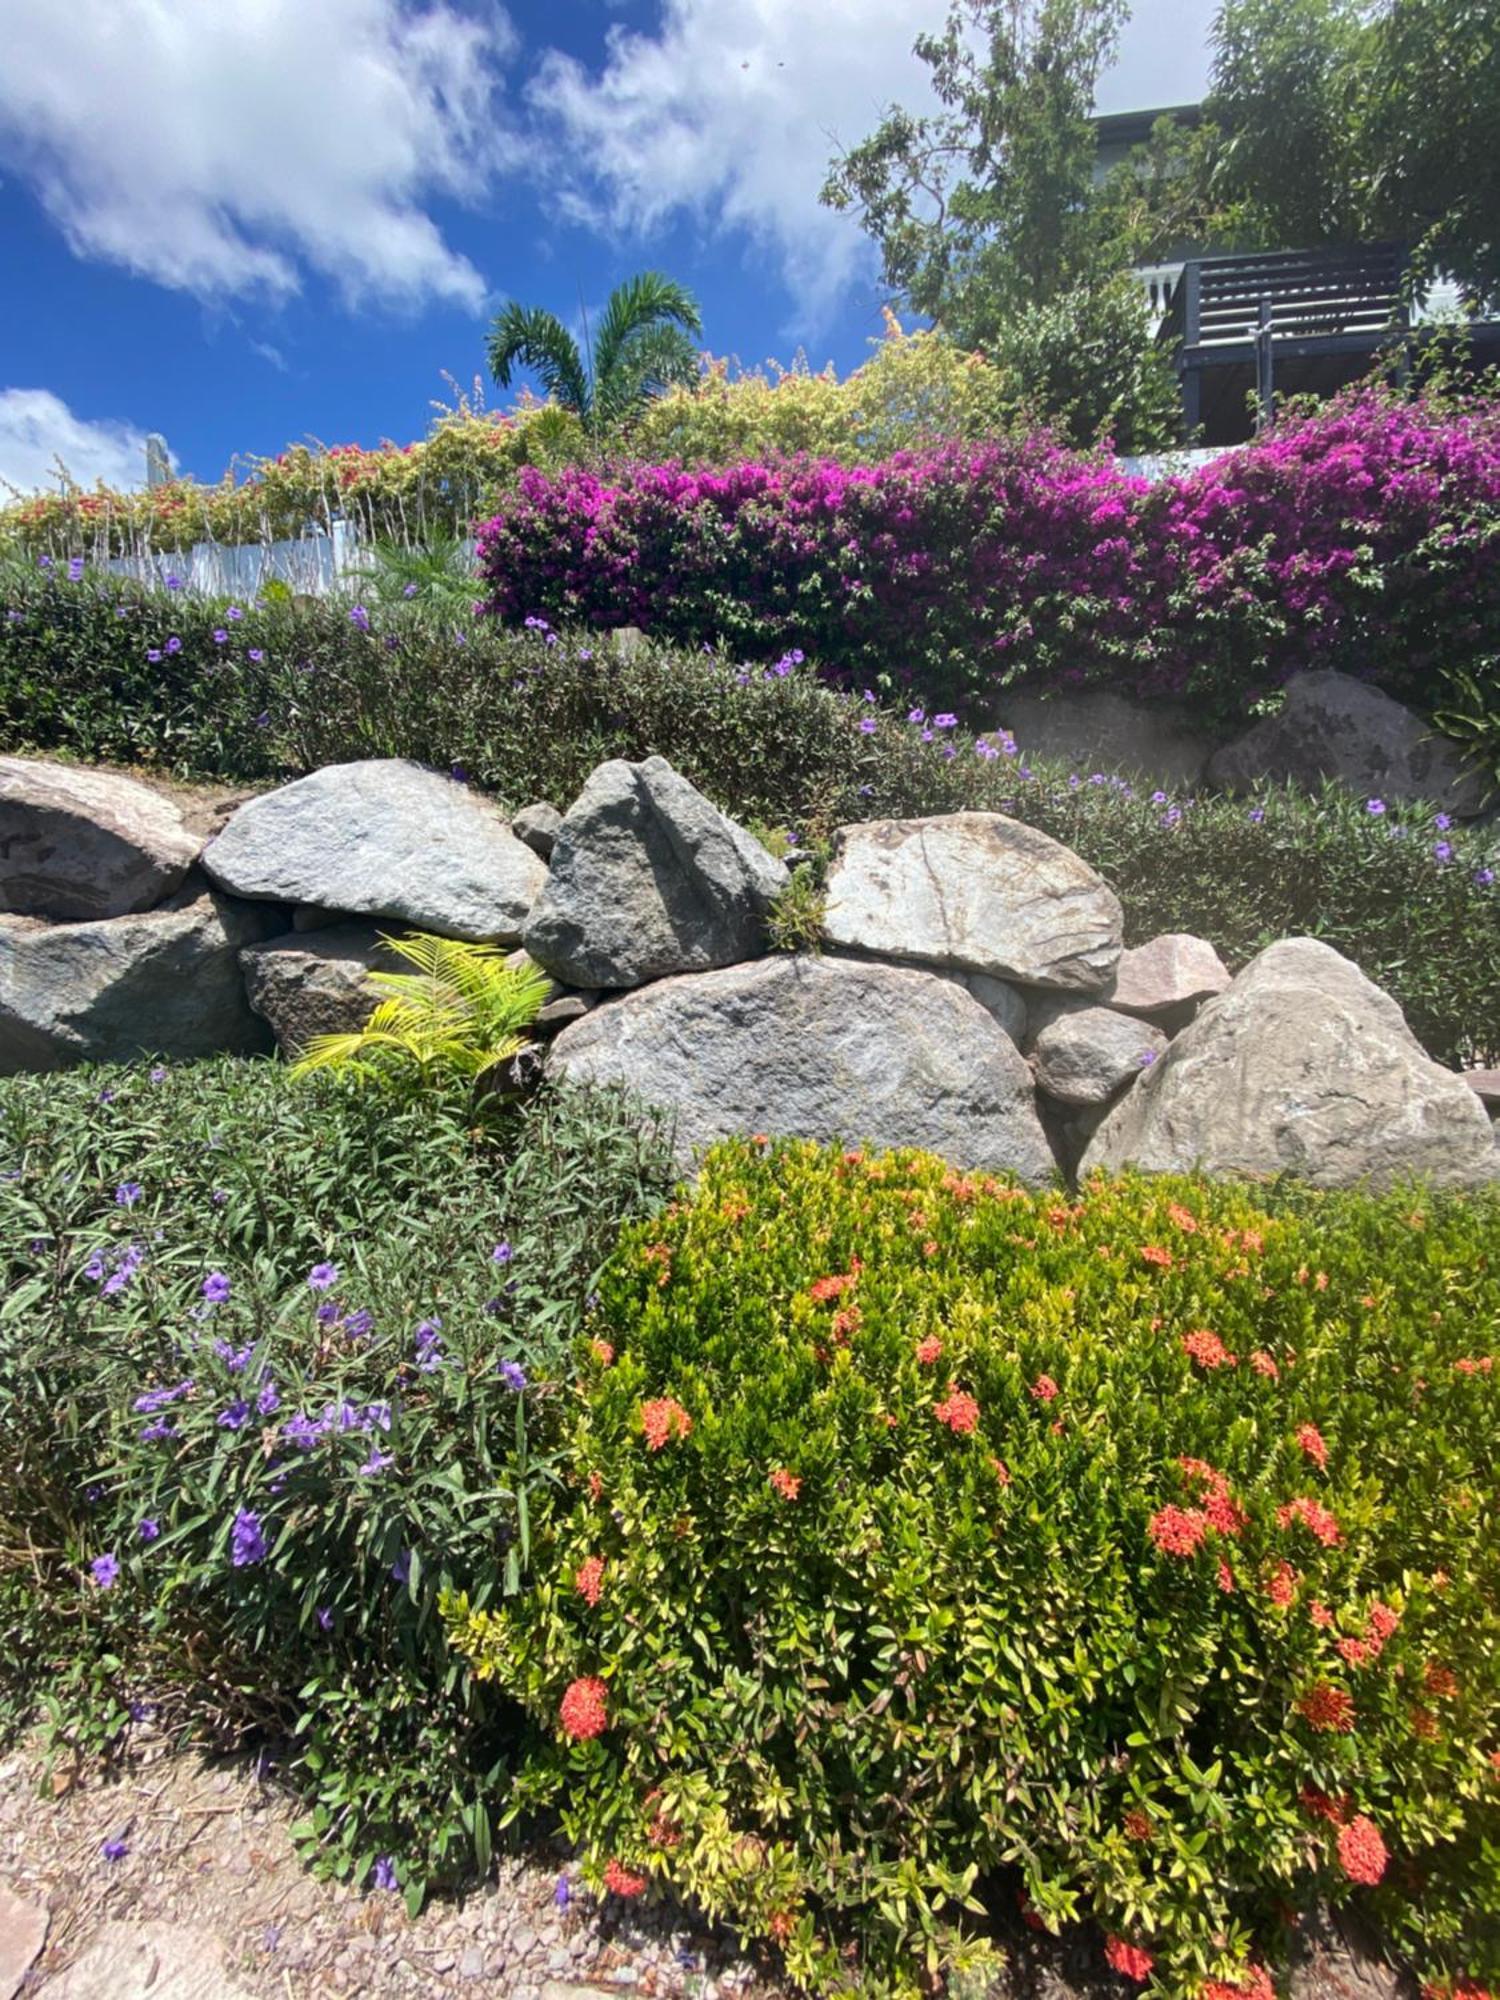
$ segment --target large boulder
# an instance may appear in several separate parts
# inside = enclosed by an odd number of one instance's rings
[[[0,757],[0,911],[68,922],[97,920],[152,909],[180,887],[201,846],[173,802],[141,783],[114,774],[16,757]]]
[[[1190,934],[1168,933],[1159,935],[1140,946],[1123,951],[1106,996],[1111,1009],[1170,1024],[1180,1019],[1185,1009],[1228,988],[1230,973],[1211,944]]]
[[[855,950],[1068,991],[1094,991],[1109,983],[1121,951],[1122,915],[1118,899],[1098,875],[1075,854],[1042,832],[1000,814],[965,812],[941,817],[861,823],[840,828],[827,885],[824,931],[831,943]]]
[[[785,867],[660,758],[655,755],[639,764],[615,759],[596,768],[556,831],[550,871],[524,933],[526,952],[563,984],[582,988],[627,989],[665,976],[737,963],[764,949],[764,915],[789,879]]]
[[[1167,1050],[1167,1036],[1150,1024],[1103,1006],[1084,1006],[1060,1013],[1036,1038],[1032,1048],[1032,1068],[1039,1090],[1061,1103],[1079,1107],[1102,1105],[1114,1098]]]
[[[1194,729],[1181,709],[1166,705],[1147,707],[1105,689],[1050,694],[1008,693],[1001,702],[1001,719],[1005,732],[1014,737],[1021,755],[1057,760],[1080,773],[1122,773],[1166,788],[1191,788],[1201,776],[1214,746]]]
[[[380,996],[367,984],[370,970],[397,970],[400,964],[372,925],[343,924],[308,932],[293,931],[246,947],[239,954],[249,1006],[268,1023],[283,1054],[295,1057],[315,1035],[356,1032],[364,1027]]]
[[[190,885],[157,910],[81,924],[49,925],[17,916],[0,916],[0,1074],[53,1069],[83,1061],[131,1061],[146,1053],[183,1059],[215,1054],[264,1052],[272,1045],[269,1030],[248,1004],[238,962],[239,949],[284,926],[286,913],[242,905]]]
[[[549,1067],[576,1080],[624,1085],[643,1100],[676,1112],[678,1159],[686,1170],[703,1147],[724,1136],[755,1133],[929,1148],[961,1168],[1010,1169],[1034,1183],[1050,1179],[1055,1166],[1036,1112],[1030,1073],[997,1019],[954,979],[915,968],[811,957],[777,956],[720,970],[668,979],[604,1004],[557,1037]]]
[[[1411,1033],[1397,1005],[1331,947],[1306,938],[1281,941],[1260,953],[1219,997],[1213,998],[1105,1120],[1083,1156],[1082,1170],[1136,1166],[1152,1171],[1258,1176],[1291,1173],[1323,1188],[1386,1183],[1417,1174],[1443,1185],[1477,1184],[1497,1177],[1500,1155],[1484,1106],[1460,1076],[1430,1060]]]
[[[461,785],[403,760],[371,760],[331,766],[243,804],[204,852],[202,864],[213,880],[236,895],[376,917],[437,934],[475,941],[516,943],[545,876],[543,861],[516,837],[499,813]]]
[[[1484,805],[1484,783],[1467,769],[1462,751],[1406,707],[1372,686],[1338,672],[1322,671],[1299,675],[1288,682],[1283,708],[1216,753],[1207,768],[1211,783],[1232,789],[1261,779],[1288,780],[1311,786],[1328,777],[1339,781],[1360,796],[1378,796],[1388,801],[1427,800],[1463,817],[1479,814]]]

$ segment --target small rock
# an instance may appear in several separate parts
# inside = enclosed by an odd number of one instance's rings
[[[465,1948],[459,1959],[458,1972],[460,1979],[467,1981],[479,1980],[486,1976],[485,1952],[482,1947],[476,1944],[471,1944]]]
[[[65,1971],[49,1980],[44,1988],[48,2000],[125,2000],[125,1996],[142,1996],[142,2000],[254,2000],[248,1989],[230,1978],[226,1949],[221,1940],[206,1929],[156,1921],[144,1922],[106,1921],[93,1940]]]
[[[293,932],[241,950],[239,957],[250,1007],[270,1024],[281,1052],[294,1057],[315,1035],[354,1032],[363,1028],[380,997],[367,983],[367,974],[377,967],[393,971],[400,963],[372,925],[348,924],[312,933]]]
[[[564,993],[544,1006],[536,1017],[534,1028],[540,1032],[556,1031],[576,1020],[580,1019],[597,1004],[601,996],[597,990],[578,990]]]
[[[1078,1106],[1104,1105],[1135,1080],[1168,1048],[1167,1037],[1157,1028],[1107,1007],[1080,1008],[1060,1015],[1037,1038],[1032,1051],[1032,1065],[1038,1088],[1061,1103]]]
[[[1475,1069],[1463,1073],[1463,1080],[1478,1096],[1486,1108],[1492,1120],[1500,1120],[1500,1069]]]
[[[49,1915],[45,1907],[25,1901],[4,1882],[0,1882],[0,2000],[14,2000],[30,1968],[41,1951],[47,1935]]]
[[[555,842],[556,833],[562,822],[562,814],[555,806],[545,802],[538,802],[522,809],[511,821],[511,831],[545,861],[550,859]]]
[[[1160,1016],[1173,1017],[1182,1009],[1227,989],[1231,975],[1213,945],[1190,934],[1170,933],[1158,935],[1143,945],[1122,951],[1112,984],[1101,996],[1113,1010],[1149,1019]]]

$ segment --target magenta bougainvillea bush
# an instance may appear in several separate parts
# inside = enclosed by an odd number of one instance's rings
[[[759,658],[800,648],[841,684],[916,685],[932,697],[973,697],[1020,675],[1042,684],[1104,684],[1141,697],[1193,695],[1235,712],[1305,667],[1331,666],[1367,677],[1420,708],[1438,707],[1454,672],[1494,676],[1500,648],[1500,402],[1403,401],[1365,389],[1211,464],[1156,482],[1122,474],[1109,459],[1064,450],[1045,437],[951,445],[858,468],[804,459],[711,471],[642,464],[611,474],[522,472],[516,492],[479,534],[489,613],[510,623],[537,615],[602,627],[634,624],[662,639],[727,645]]]

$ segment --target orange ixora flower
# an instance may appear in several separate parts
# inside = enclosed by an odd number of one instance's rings
[[[1176,1202],[1169,1204],[1167,1211],[1169,1220],[1178,1228],[1188,1234],[1196,1233],[1199,1225],[1196,1216]]]
[[[1277,1566],[1266,1585],[1266,1592],[1271,1602],[1281,1608],[1285,1608],[1293,1602],[1300,1576],[1291,1564],[1283,1560]]]
[[[1106,1938],[1105,1959],[1114,1970],[1138,1983],[1143,1983],[1150,1977],[1155,1961],[1153,1955],[1142,1947],[1130,1943],[1117,1936],[1111,1935]]]
[[[1354,1703],[1348,1694],[1325,1683],[1317,1683],[1295,1701],[1295,1709],[1318,1732],[1349,1733],[1353,1729]]]
[[[1252,1963],[1245,1966],[1243,1978],[1238,1982],[1211,1979],[1205,1982],[1200,1991],[1199,2000],[1275,2000],[1275,1989],[1269,1974],[1265,1969]]]
[[[1055,1399],[1060,1392],[1056,1382],[1049,1374],[1041,1373],[1031,1385],[1030,1393],[1034,1400],[1049,1402]]]
[[[1325,1469],[1327,1462],[1327,1451],[1325,1442],[1317,1428],[1311,1423],[1300,1425],[1296,1432],[1296,1442],[1305,1455],[1321,1469]]]
[[[1337,1545],[1340,1540],[1340,1531],[1335,1516],[1313,1499],[1300,1495],[1293,1501],[1277,1509],[1277,1526],[1287,1527],[1295,1520],[1305,1525],[1315,1538],[1327,1546]]]
[[[1237,1357],[1229,1352],[1218,1335],[1209,1329],[1196,1329],[1181,1338],[1181,1347],[1191,1360],[1206,1369],[1213,1370],[1221,1367],[1237,1365]]]
[[[791,1934],[794,1922],[792,1913],[784,1908],[771,1913],[768,1922],[769,1933],[775,1941],[784,1943]]]
[[[569,1737],[578,1741],[588,1740],[603,1734],[608,1725],[607,1688],[603,1680],[594,1675],[573,1680],[563,1695],[559,1711],[562,1728]]]
[[[1138,1842],[1149,1842],[1153,1836],[1153,1823],[1147,1812],[1133,1807],[1124,1814],[1122,1823],[1126,1835],[1131,1839]]]
[[[642,1427],[648,1449],[654,1452],[663,1448],[669,1441],[685,1439],[692,1432],[693,1424],[689,1413],[672,1397],[644,1401],[639,1409]]]
[[[1250,1357],[1250,1366],[1259,1374],[1273,1381],[1279,1380],[1280,1371],[1278,1365],[1272,1356],[1264,1350],[1255,1350]]]
[[[1423,1672],[1423,1684],[1427,1692],[1435,1696],[1445,1698],[1455,1696],[1458,1692],[1458,1683],[1452,1671],[1446,1666],[1434,1661],[1430,1661],[1425,1664]]]
[[[1304,1810],[1312,1817],[1324,1820],[1335,1826],[1342,1826],[1348,1818],[1352,1805],[1352,1799],[1348,1794],[1340,1801],[1336,1801],[1320,1789],[1312,1786],[1304,1786],[1299,1794],[1299,1800]]]
[[[596,1502],[602,1498],[604,1487],[602,1476],[597,1470],[592,1470],[588,1477],[588,1488],[592,1499]]]
[[[938,1360],[943,1350],[943,1342],[934,1334],[922,1340],[917,1346],[915,1351],[918,1362],[927,1366]]]
[[[574,1589],[590,1607],[597,1606],[602,1592],[605,1564],[603,1557],[596,1554],[588,1557],[579,1565],[574,1578]]]
[[[1364,1815],[1357,1815],[1339,1832],[1337,1845],[1340,1862],[1350,1880],[1372,1887],[1382,1879],[1389,1856],[1384,1842],[1374,1822]]]
[[[860,1266],[856,1259],[848,1273],[828,1275],[815,1281],[808,1288],[809,1295],[816,1303],[825,1303],[839,1297],[856,1282]]]
[[[615,1350],[612,1344],[606,1340],[596,1338],[591,1341],[590,1348],[593,1359],[605,1368],[612,1365],[615,1358]]]
[[[783,1499],[790,1502],[797,1500],[802,1482],[800,1476],[793,1475],[786,1467],[778,1467],[769,1474],[769,1482],[774,1491]]]
[[[1001,1487],[1009,1487],[1012,1482],[1012,1475],[1002,1460],[997,1457],[992,1457],[989,1461],[990,1467]]]
[[[970,1434],[977,1428],[980,1412],[979,1405],[972,1395],[953,1387],[944,1400],[933,1405],[934,1415],[957,1434]]]
[[[1165,1269],[1171,1269],[1175,1261],[1172,1251],[1160,1246],[1148,1245],[1142,1247],[1140,1253],[1142,1260]]]
[[[1366,1637],[1373,1648],[1378,1651],[1392,1636],[1400,1623],[1400,1614],[1380,1600],[1375,1600],[1371,1605],[1368,1616]]]
[[[647,1878],[643,1875],[627,1870],[617,1859],[611,1858],[606,1865],[604,1872],[604,1886],[610,1892],[627,1899],[637,1897],[642,1894],[647,1886]]]
[[[1153,1514],[1148,1524],[1148,1532],[1156,1547],[1164,1553],[1179,1557],[1192,1556],[1207,1536],[1207,1519],[1201,1509],[1183,1509],[1170,1503]]]

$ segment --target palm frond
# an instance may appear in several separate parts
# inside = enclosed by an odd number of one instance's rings
[[[645,329],[671,323],[691,336],[701,334],[701,314],[696,300],[686,288],[657,271],[646,271],[626,280],[611,293],[600,323],[594,347],[593,374],[597,392],[614,375],[629,340]]]
[[[500,388],[510,388],[516,366],[532,368],[550,397],[586,419],[592,408],[590,384],[576,341],[557,317],[544,309],[525,307],[511,301],[494,319],[487,344],[487,357],[491,373]]]
[[[643,327],[626,341],[608,378],[601,376],[596,386],[596,414],[602,423],[625,422],[653,397],[675,387],[689,387],[697,383],[702,371],[701,355],[692,337],[677,325],[663,324]]]

